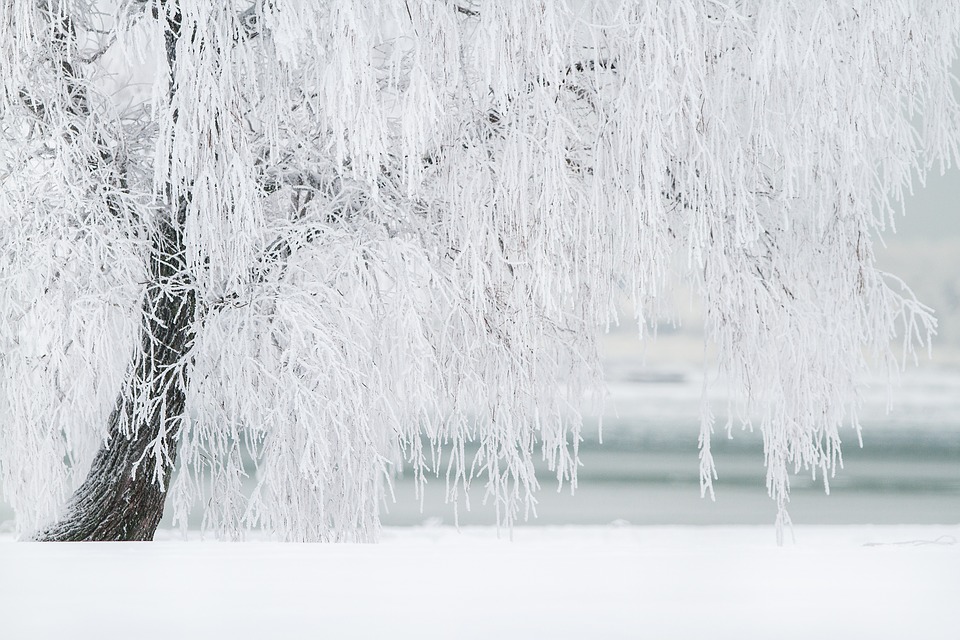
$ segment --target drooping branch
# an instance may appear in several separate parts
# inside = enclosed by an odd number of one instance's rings
[[[243,34],[248,41],[261,35],[261,17],[255,2],[249,8],[238,14],[237,19],[243,31]]]
[[[470,6],[465,6],[453,0],[444,0],[448,5],[453,8],[455,12],[473,18],[480,18],[480,12]],[[409,7],[408,12],[409,14]]]
[[[186,210],[190,203],[190,192],[176,194],[169,184],[165,190],[168,197],[167,208],[157,219],[153,229],[147,268],[148,279],[141,310],[140,343],[133,356],[133,362],[108,423],[108,434],[83,482],[73,495],[62,518],[36,535],[39,541],[110,540],[151,540],[163,513],[167,487],[176,461],[179,433],[185,409],[188,360],[194,337],[196,294],[189,277],[184,234]],[[177,40],[180,36],[180,13],[174,9],[166,17],[165,40],[168,62],[175,72]],[[79,87],[72,65],[62,67],[70,82]],[[86,109],[86,101],[73,101],[76,111]],[[66,36],[73,33],[65,28],[60,31]]]
[[[761,408],[771,490],[783,509],[788,465],[827,469],[861,369],[863,344],[884,349],[896,313],[911,312],[874,272],[861,241],[876,229],[868,211],[888,190],[907,187],[922,154],[956,148],[956,103],[944,86],[960,12],[950,3],[898,13],[896,0],[880,0],[851,26],[839,20],[851,10],[827,6],[813,18],[793,12],[736,16],[737,6],[703,10],[699,0],[599,2],[582,12],[577,3],[500,3],[495,12],[469,0],[429,0],[435,19],[394,44],[382,43],[394,20],[406,25],[403,3],[268,3],[212,4],[199,0],[127,0],[156,26],[174,83],[155,83],[156,146],[152,156],[158,206],[150,225],[150,262],[138,270],[134,241],[124,278],[133,292],[147,271],[137,355],[95,368],[90,380],[129,364],[131,372],[110,422],[111,447],[102,451],[90,484],[81,493],[141,520],[122,534],[148,537],[175,459],[187,470],[177,506],[203,501],[207,526],[231,535],[244,526],[264,524],[288,539],[337,539],[374,536],[383,470],[407,456],[420,478],[429,467],[423,447],[450,451],[448,498],[482,474],[506,524],[532,505],[534,449],[539,440],[562,480],[575,474],[581,393],[597,380],[595,328],[606,321],[621,286],[634,295],[636,318],[645,325],[669,286],[674,256],[689,256],[676,274],[701,288],[724,373]],[[90,70],[101,50],[74,51],[92,30],[77,13],[75,34],[52,40],[46,28],[29,43],[37,51],[18,72],[10,117],[44,129],[19,127],[34,146],[50,141],[73,162],[53,167],[81,208],[100,201],[106,175],[83,175],[100,116]],[[250,434],[257,441],[258,489],[245,496],[237,444]],[[269,57],[267,15],[284,37],[281,60]],[[88,460],[104,433],[97,417],[78,459]],[[18,473],[27,463],[7,461],[30,449],[3,446],[0,461]],[[39,59],[48,88],[21,80]],[[923,136],[903,105],[924,107]],[[0,48],[19,37],[0,19]],[[25,366],[1,380],[8,390],[20,383]],[[186,389],[192,420],[184,420],[179,397]],[[57,409],[55,392],[32,398]],[[49,198],[41,215],[56,217],[55,198]],[[109,128],[102,127],[107,149],[118,151]],[[37,171],[19,175],[25,193]],[[150,508],[128,509],[148,493]],[[147,155],[135,175],[150,173]],[[471,442],[483,453],[471,465]],[[33,295],[24,277],[20,298]]]
[[[62,519],[34,536],[37,541],[132,540],[151,540],[162,515],[169,478],[176,460],[180,421],[185,408],[184,361],[192,345],[195,298],[193,291],[181,282],[186,266],[180,225],[169,219],[162,221],[153,238],[149,268],[150,281],[144,297],[141,342],[128,378],[108,422],[108,437],[93,462],[85,480],[73,495]]]
[[[75,62],[85,62],[75,52],[77,34],[73,17],[61,11],[52,9],[48,3],[42,3],[41,10],[49,22],[53,41],[54,65],[62,81],[66,100],[63,107],[68,118],[62,135],[68,144],[77,146],[91,129],[90,139],[93,148],[86,158],[86,164],[92,176],[105,176],[104,181],[110,185],[103,198],[107,209],[114,218],[121,219],[136,213],[122,201],[129,193],[127,171],[122,155],[113,150],[98,126],[90,127],[88,123],[98,117],[91,108],[86,84]],[[27,88],[21,88],[19,92],[22,103],[39,121],[48,126],[53,126],[54,110],[47,104],[31,95]],[[91,58],[95,61],[105,50],[105,46]]]

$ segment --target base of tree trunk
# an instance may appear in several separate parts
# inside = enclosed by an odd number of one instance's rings
[[[153,461],[145,457],[136,471],[132,471],[155,435],[142,432],[132,438],[124,438],[122,434],[114,433],[97,455],[86,479],[70,501],[65,516],[58,522],[35,536],[36,541],[151,541],[162,516],[166,496],[165,489],[154,478]],[[175,446],[168,451],[176,452]]]
[[[149,269],[151,279],[145,293],[141,343],[128,379],[109,420],[109,437],[95,458],[87,477],[71,498],[64,518],[34,536],[37,541],[115,541],[152,540],[163,513],[166,489],[158,480],[168,483],[176,460],[179,423],[185,413],[185,388],[187,376],[182,367],[193,340],[195,294],[189,287],[177,286],[176,278],[186,270],[183,239],[181,231],[185,201],[180,201],[178,219],[161,224],[153,240]],[[160,461],[153,452],[158,439],[162,439]]]

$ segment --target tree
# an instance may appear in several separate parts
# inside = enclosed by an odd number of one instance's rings
[[[627,0],[539,1],[394,0],[382,2],[263,0],[243,5],[196,0],[6,0],[0,4],[0,181],[0,371],[0,477],[21,529],[45,540],[151,539],[166,501],[181,520],[194,503],[203,507],[205,526],[226,536],[260,524],[290,539],[370,539],[393,473],[406,463],[422,485],[428,472],[442,473],[455,505],[472,479],[480,479],[504,524],[535,507],[534,451],[538,446],[560,483],[575,484],[582,409],[601,383],[596,334],[613,319],[617,296],[630,296],[641,338],[659,317],[659,299],[676,278],[691,281],[705,300],[707,337],[717,346],[717,369],[731,381],[733,415],[763,430],[768,489],[785,524],[790,470],[832,475],[840,456],[840,428],[849,424],[858,435],[858,379],[870,366],[900,367],[889,345],[900,329],[904,359],[931,337],[935,320],[899,280],[876,269],[872,245],[893,223],[904,189],[959,158],[960,113],[950,69],[960,43],[960,5],[954,2],[791,3]],[[711,492],[713,418],[705,408],[700,440],[702,491]],[[258,464],[255,492],[243,493],[244,456]],[[123,87],[132,61],[149,74]]]

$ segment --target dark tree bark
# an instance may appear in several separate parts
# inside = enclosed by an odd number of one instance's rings
[[[186,357],[192,343],[196,308],[194,291],[186,280],[187,269],[183,231],[188,198],[174,196],[172,185],[167,185],[168,215],[161,220],[152,238],[139,347],[135,354],[129,377],[108,420],[108,438],[96,456],[85,480],[72,496],[61,519],[34,536],[38,541],[93,541],[152,540],[163,513],[167,486],[176,462],[179,427],[185,411],[185,391],[187,383]],[[177,42],[180,38],[181,16],[175,0],[162,0],[153,7],[154,17],[165,20],[165,47],[170,70],[176,72]],[[62,68],[78,112],[87,116],[85,94],[75,89],[77,75],[70,64]],[[55,32],[62,39],[75,36],[72,20],[62,15],[54,19]],[[164,455],[157,459],[157,444]]]
[[[36,536],[39,541],[151,540],[162,515],[168,482],[176,460],[178,428],[185,409],[186,372],[182,366],[193,339],[195,296],[188,283],[181,282],[186,265],[179,215],[163,224],[154,237],[150,258],[149,281],[143,304],[144,310],[140,343],[129,378],[109,419],[109,439],[98,453],[86,479],[73,495],[62,519]],[[158,462],[153,452],[159,438],[167,455]]]

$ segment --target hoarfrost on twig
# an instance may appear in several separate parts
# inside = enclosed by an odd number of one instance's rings
[[[892,222],[903,192],[932,167],[957,160],[960,116],[950,69],[957,53],[960,6],[954,2],[799,3],[626,0],[455,3],[430,0],[256,3],[245,11],[203,0],[124,2],[114,21],[90,2],[14,0],[0,5],[0,155],[0,233],[0,475],[23,531],[53,518],[100,445],[136,347],[151,235],[163,219],[181,226],[186,268],[162,287],[196,295],[195,341],[168,381],[186,387],[187,411],[163,420],[178,435],[180,467],[170,500],[182,521],[194,503],[204,507],[205,526],[229,537],[258,524],[291,539],[366,539],[374,536],[389,477],[406,461],[421,486],[430,474],[445,474],[449,499],[464,500],[471,481],[481,481],[503,524],[535,508],[534,448],[538,446],[559,481],[575,484],[581,406],[601,381],[596,338],[622,293],[632,298],[640,327],[656,320],[658,299],[676,278],[693,282],[705,301],[707,334],[743,419],[763,431],[768,489],[785,524],[790,472],[812,468],[826,480],[840,458],[840,426],[857,423],[859,382],[872,359],[892,372],[902,366],[889,345],[900,334],[906,359],[935,329],[930,311],[875,266],[872,243]],[[126,58],[157,66],[142,104],[118,104],[105,93],[105,72]],[[712,493],[711,416],[705,403],[701,439],[702,491]],[[242,490],[245,457],[256,461],[256,489],[249,497]],[[150,455],[170,459],[161,436]]]

